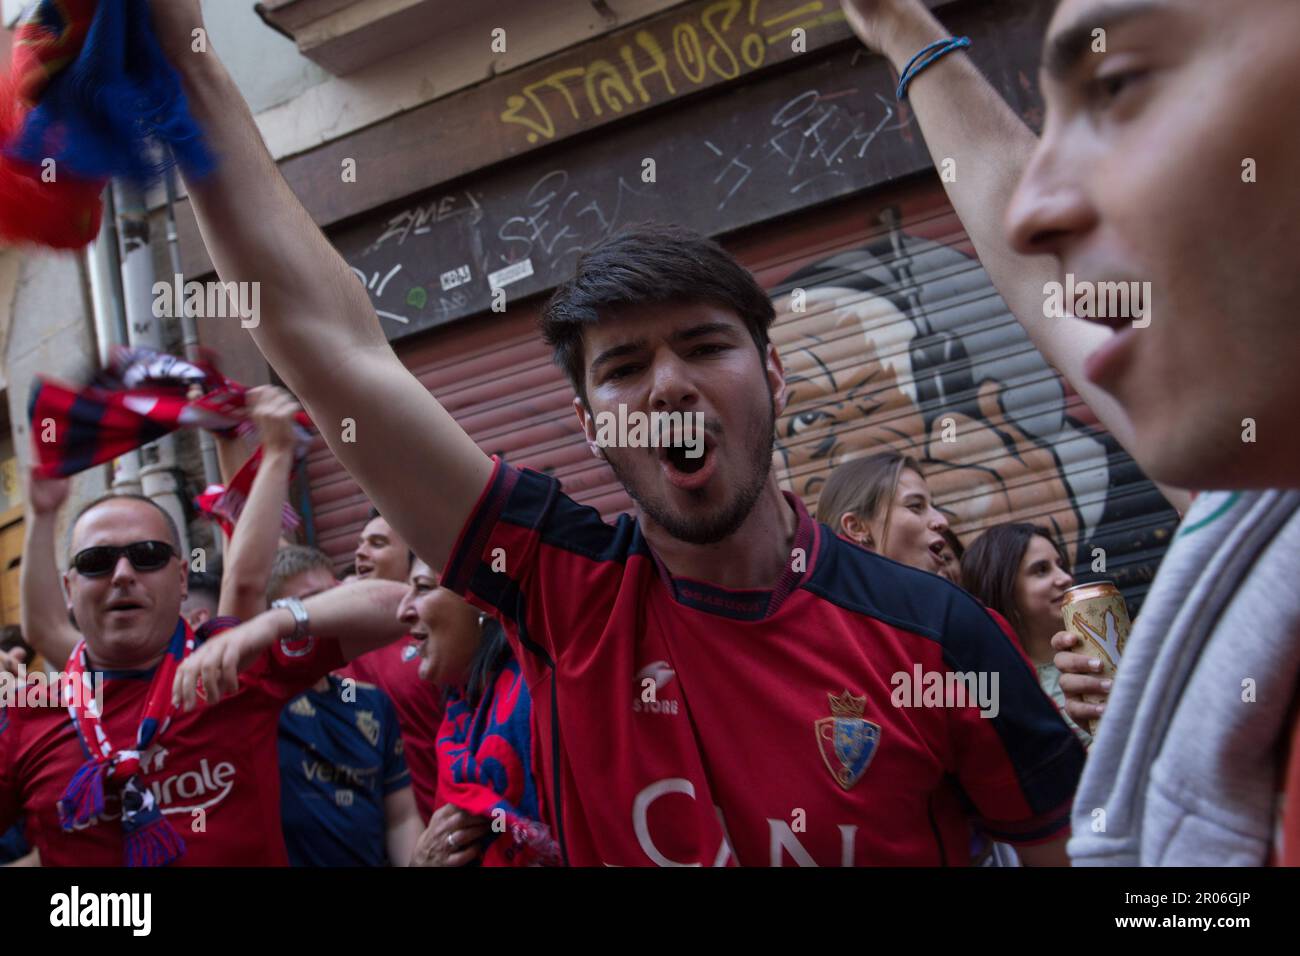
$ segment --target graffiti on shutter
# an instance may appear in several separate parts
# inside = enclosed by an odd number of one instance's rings
[[[882,230],[849,250],[836,251],[797,270],[772,291],[777,317],[771,332],[787,371],[788,406],[777,420],[777,450],[783,486],[799,494],[812,512],[831,469],[846,461],[893,448],[918,460],[938,506],[967,546],[982,530],[1001,522],[1024,521],[1044,526],[1065,546],[1081,574],[1089,572],[1095,546],[1107,551],[1107,574],[1116,578],[1136,605],[1150,576],[1151,552],[1166,543],[1177,517],[1079,402],[1070,399],[1063,384],[1010,315],[978,262],[949,245],[909,233],[895,208],[884,209]],[[1135,496],[1143,500],[1134,519]],[[1111,502],[1112,493],[1130,501]]]

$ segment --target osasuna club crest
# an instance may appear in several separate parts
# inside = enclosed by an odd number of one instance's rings
[[[845,790],[851,789],[863,775],[874,757],[881,732],[879,725],[863,718],[866,696],[854,697],[847,689],[839,696],[827,693],[832,716],[818,719],[814,723],[817,742],[824,760],[834,779]]]

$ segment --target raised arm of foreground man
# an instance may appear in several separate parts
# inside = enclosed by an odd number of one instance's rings
[[[1037,145],[1036,137],[964,52],[945,55],[923,72],[909,87],[907,97],[937,168],[950,158],[956,162],[956,181],[944,181],[944,188],[989,277],[1037,349],[1083,399],[1124,449],[1133,451],[1134,433],[1129,417],[1116,400],[1084,376],[1084,359],[1113,333],[1102,326],[1073,318],[1049,318],[1044,316],[1045,284],[1060,280],[1058,264],[1049,256],[1023,256],[1013,249],[1004,223],[1007,209]],[[867,47],[885,55],[900,73],[911,58],[930,43],[953,35],[918,0],[841,0],[850,26]],[[1191,503],[1187,492],[1160,487],[1180,513]]]
[[[330,447],[384,515],[422,558],[441,569],[459,530],[489,478],[491,462],[423,386],[402,366],[384,337],[367,294],[284,181],[262,141],[250,112],[209,42],[204,53],[194,51],[193,31],[203,27],[198,0],[151,0],[157,32],[171,60],[181,74],[190,104],[218,157],[218,170],[200,183],[186,181],[203,239],[222,282],[260,282],[261,311],[252,335],[265,357],[305,406]],[[354,423],[347,436],[356,441],[343,441],[346,419]]]

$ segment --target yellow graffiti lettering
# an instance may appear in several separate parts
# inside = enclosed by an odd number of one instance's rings
[[[536,84],[531,84],[525,88],[525,92],[537,86],[547,86],[560,92],[568,103],[572,117],[577,120],[580,116],[576,102],[564,82],[571,78],[582,78],[586,72],[582,66],[557,71]]]
[[[815,28],[829,24],[844,21],[845,17],[842,10],[838,10],[831,13],[822,14],[790,25],[773,34],[766,37],[767,46],[774,45],[778,43],[789,42],[792,31],[797,28],[802,28],[809,33]],[[767,26],[771,21],[765,21],[763,26]],[[809,6],[821,6],[818,4],[810,4]]]
[[[702,47],[698,32],[692,23],[678,23],[673,30],[673,47],[678,66],[684,76],[693,84],[699,84],[704,80],[706,73],[706,65],[704,61]]]
[[[705,30],[716,43],[706,53],[706,61],[711,69],[722,79],[732,79],[739,75],[740,67],[735,55],[722,35],[731,25],[741,8],[741,0],[720,0],[701,11],[701,22]],[[717,56],[720,50],[726,56],[727,65],[725,69],[718,64]],[[720,12],[726,12],[721,24],[714,24],[713,17]]]
[[[601,99],[613,113],[620,113],[625,105],[633,103],[633,94],[628,88],[617,68],[606,59],[597,59],[586,68],[585,85],[587,96],[593,112],[597,117],[602,115]],[[596,98],[599,91],[600,99]]]
[[[538,138],[552,139],[555,135],[556,128],[548,110],[535,91],[545,87],[557,90],[564,96],[575,119],[580,118],[575,100],[565,85],[565,81],[571,78],[581,78],[585,72],[584,68],[576,67],[558,71],[539,81],[526,85],[522,91],[523,95],[512,94],[507,97],[507,108],[500,117],[503,122],[520,124],[529,128],[528,142],[536,142]],[[518,114],[530,104],[536,109],[542,120],[535,120]]]
[[[544,123],[540,123],[527,117],[516,115],[529,104],[523,95],[511,94],[506,98],[507,108],[500,115],[501,121],[505,123],[515,123],[528,127],[527,140],[531,143],[537,141],[539,137],[551,140],[555,134],[555,127],[546,109],[535,96],[529,95],[532,101],[544,119]]]
[[[679,94],[670,61],[675,61],[679,83],[698,85],[730,79],[765,65],[768,45],[788,42],[794,28],[810,29],[844,19],[843,11],[826,12],[836,4],[827,0],[810,0],[784,12],[765,17],[759,11],[765,0],[714,0],[691,17],[637,31],[619,49],[619,58],[595,58],[588,63],[559,69],[507,96],[500,121],[522,127],[529,143],[554,139],[561,133],[556,124],[563,111],[552,112],[555,92],[563,97],[573,121],[584,120],[576,87],[584,90],[592,118],[619,113]],[[646,87],[648,77],[658,77],[664,88],[652,91]],[[665,45],[671,43],[671,53],[665,53]]]
[[[667,58],[655,37],[647,31],[641,29],[635,36],[636,42],[648,55],[654,65],[643,70],[637,67],[636,60],[630,45],[624,45],[620,52],[642,103],[648,103],[651,98],[641,80],[645,77],[657,73],[661,75],[670,95],[675,95],[676,91],[667,68]]]
[[[760,22],[762,27],[767,28],[801,16],[808,13],[820,13],[824,8],[823,0],[815,0],[800,7],[777,16],[770,17]],[[753,12],[751,8],[751,24],[753,21]],[[792,25],[785,30],[794,29]]]

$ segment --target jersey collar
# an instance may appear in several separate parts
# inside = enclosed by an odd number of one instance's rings
[[[728,589],[695,579],[672,576],[658,555],[651,549],[660,576],[678,603],[688,607],[735,620],[756,621],[774,615],[786,600],[812,571],[819,542],[819,532],[817,524],[808,513],[800,498],[785,490],[782,495],[796,515],[796,527],[792,546],[792,561],[785,563],[781,576],[771,589]],[[802,563],[793,558],[797,553],[803,556]]]

